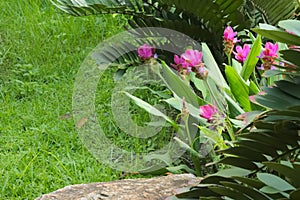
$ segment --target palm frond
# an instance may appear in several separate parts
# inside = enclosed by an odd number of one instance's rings
[[[292,18],[295,14],[296,10],[299,8],[299,4],[298,0],[281,0],[271,1],[251,0],[247,0],[253,4],[254,8],[258,9],[263,15],[265,19],[267,24],[277,25],[277,24],[280,20]]]
[[[101,14],[117,14],[115,13],[123,14],[136,15],[144,13],[143,9],[144,9],[143,3],[141,1],[123,0],[51,0],[52,3],[57,7],[63,11],[69,14],[76,16],[96,15]],[[149,5],[144,5],[147,6]]]

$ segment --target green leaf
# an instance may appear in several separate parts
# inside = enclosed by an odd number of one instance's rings
[[[190,78],[191,80],[199,91],[201,91],[201,93],[203,97],[203,98],[206,102],[207,100],[208,102],[209,94],[207,87],[205,87],[205,85],[204,81],[198,78],[197,79],[194,72],[191,72],[190,74]]]
[[[250,95],[258,94],[260,91],[260,90],[256,84],[251,80],[250,79],[250,83],[249,87],[251,92]]]
[[[221,135],[216,131],[214,131],[208,128],[201,126],[200,128],[199,126],[201,133],[205,134],[203,135],[214,143],[212,144],[216,144],[221,149],[228,147],[224,144],[224,143],[222,135]]]
[[[277,190],[281,192],[287,191],[290,190],[294,190],[297,189],[286,181],[279,177],[275,175],[266,173],[257,173],[257,178],[268,186]]]
[[[214,186],[210,186],[212,187],[209,187],[209,189],[223,196],[225,196],[229,197],[233,199],[246,200],[251,200],[251,199],[246,197],[242,192],[235,190],[230,189],[226,187],[218,186],[219,187]]]
[[[187,192],[185,188],[184,187],[183,192],[182,192],[176,195],[176,197],[179,197],[180,199],[181,200],[193,198],[193,200],[197,200],[201,195],[201,199],[206,199],[203,197],[212,197],[210,196],[216,197],[221,196],[217,194],[208,189],[209,186],[216,185],[214,184],[201,184],[197,186],[189,189]]]
[[[252,171],[241,168],[236,167],[232,167],[228,169],[225,169],[221,170],[214,174],[212,175],[215,175],[229,178],[235,176],[247,176]]]
[[[254,72],[255,68],[256,65],[259,59],[258,57],[260,54],[262,47],[262,43],[261,36],[258,36],[255,41],[251,48],[251,49],[244,64],[240,74],[241,76],[245,81],[249,79],[250,75]]]
[[[275,194],[281,192],[276,189],[272,187],[268,186],[265,186],[261,188],[260,191],[268,194]]]
[[[282,31],[266,30],[255,28],[253,29],[251,29],[255,32],[270,39],[274,40],[278,42],[285,43],[291,45],[296,45],[300,46],[300,36],[290,34],[286,32]]]
[[[256,9],[261,11],[262,12],[264,17],[264,21],[266,21],[270,24],[275,25],[281,20],[284,19],[288,19],[292,17],[295,13],[296,9],[300,6],[297,0],[282,0],[270,1],[264,0],[266,1],[258,0],[251,0],[251,5],[253,5]]]
[[[150,114],[164,118],[167,121],[173,126],[177,128],[178,128],[178,126],[175,121],[174,121],[167,116],[156,108],[148,103],[139,98],[136,97],[127,92],[124,92],[127,96],[131,98],[136,104],[137,105],[145,110]]]
[[[257,189],[248,187],[241,184],[234,183],[228,182],[221,182],[224,186],[232,188],[245,194],[255,200],[272,200],[272,199],[263,193],[258,190]]]
[[[196,107],[205,104],[204,101],[199,98],[193,91],[191,87],[186,84],[178,75],[173,72],[169,66],[167,66],[165,62],[162,62],[161,75],[163,80],[169,89],[177,96],[181,99],[185,98],[186,101]]]
[[[277,24],[281,27],[288,31],[292,32],[297,35],[300,36],[300,21],[294,20],[285,20],[281,21]]]
[[[255,164],[247,159],[234,157],[227,157],[223,159],[220,162],[224,164],[228,164],[233,166],[246,169],[250,170],[254,170],[258,168]]]
[[[246,112],[247,111],[251,111],[251,106],[249,98],[249,88],[246,84],[233,68],[230,66],[226,66],[225,73],[231,89],[231,91],[234,96]]]
[[[241,63],[234,59],[232,59],[232,67],[236,70],[238,74],[241,74],[242,68],[242,67]]]
[[[255,179],[251,178],[236,176],[232,178],[236,179],[234,180],[240,181],[240,182],[252,187],[258,189],[262,188],[264,185],[263,183]]]
[[[291,167],[289,167],[285,165],[279,163],[271,162],[263,162],[263,164],[267,166],[270,170],[271,169],[276,171],[281,174],[279,175],[284,175],[286,177],[292,182],[295,187],[300,187],[300,177],[296,170]]]
[[[223,151],[225,154],[229,154],[241,157],[242,158],[257,162],[266,161],[266,159],[261,153],[261,152],[253,150],[253,149],[241,146],[236,146],[231,148],[230,148]]]
[[[229,89],[229,87],[221,72],[219,67],[216,62],[208,46],[204,43],[202,43],[202,46],[203,60],[209,72],[209,77],[211,77],[217,85],[223,88]]]
[[[199,108],[197,108],[189,103],[186,103],[186,105],[190,115],[197,119],[202,123],[200,124],[207,124],[207,120],[201,117],[200,116],[200,112]],[[181,99],[174,97],[172,98],[168,98],[170,99],[163,100],[176,109],[180,111],[182,110],[183,103]]]
[[[229,113],[230,117],[234,118],[235,117],[245,112],[239,105],[236,101],[231,98],[226,92],[225,94],[225,98],[227,102],[228,106]]]
[[[222,176],[217,176],[213,174],[211,175],[209,175],[201,181],[201,185],[206,184],[218,184],[222,181],[232,182],[236,182],[231,178],[227,178]]]
[[[298,66],[299,67],[300,67],[300,63],[299,59],[300,55],[300,52],[296,50],[288,49],[290,50],[281,50],[280,53],[282,54],[282,58],[286,59],[285,60],[290,62]]]
[[[295,73],[287,73],[283,71],[277,70],[269,70],[265,71],[262,75],[262,76],[267,78],[272,77],[278,75],[284,74],[288,74],[292,75]]]

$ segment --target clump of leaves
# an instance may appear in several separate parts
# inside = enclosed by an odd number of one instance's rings
[[[269,109],[259,114],[254,122],[247,125],[252,127],[247,133],[240,134],[236,142],[234,147],[221,151],[226,157],[219,162],[228,166],[228,169],[221,170],[215,174],[207,176],[197,187],[189,188],[177,195],[169,198],[173,200],[178,199],[218,199],[228,198],[233,199],[291,199],[295,200],[300,198],[300,181],[299,177],[300,171],[300,99],[299,91],[300,87],[300,63],[297,58],[300,54],[298,47],[293,46],[292,49],[281,51],[285,69],[282,65],[278,70],[267,71],[265,75],[270,76],[276,74],[284,74],[285,80],[276,81],[273,87],[264,89],[265,93],[254,97],[254,102]],[[299,38],[297,30],[300,26],[298,21],[284,21],[279,23],[281,27],[287,30],[294,29],[293,35],[283,30],[268,26],[268,30],[264,29],[255,29],[256,32],[275,40],[289,44],[295,44],[292,38]],[[252,113],[248,113],[244,115],[246,118]]]

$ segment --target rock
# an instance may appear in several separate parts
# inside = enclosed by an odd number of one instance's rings
[[[67,186],[63,188],[48,194],[43,195],[35,200],[143,200],[162,200],[166,198],[175,194],[177,189],[189,186],[195,186],[200,182],[200,178],[198,178],[191,174],[182,174],[178,175],[171,175],[152,178],[128,179],[109,182],[103,182],[87,184],[82,184]]]

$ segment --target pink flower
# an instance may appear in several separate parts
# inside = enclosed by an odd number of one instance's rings
[[[206,104],[208,105],[200,106],[200,116],[208,120],[209,121],[211,121],[212,120],[214,115],[218,113],[218,111],[216,107],[212,105]]]
[[[200,52],[197,50],[196,50],[189,49],[185,51],[186,52],[182,54],[181,57],[182,58],[185,60],[185,65],[187,66],[194,67],[199,66],[202,62],[202,52]]]
[[[264,49],[261,54],[260,57],[267,57],[276,58],[278,57],[277,53],[278,49],[278,44],[274,44],[270,42],[267,42]]]
[[[233,41],[235,43],[237,42],[237,38],[234,37],[237,35],[237,32],[234,32],[231,26],[227,26],[225,30],[224,29],[224,34],[223,36],[225,41]]]
[[[137,50],[138,55],[142,60],[146,60],[150,58],[155,56],[155,49],[152,47],[146,44],[143,44],[145,45],[139,47]]]
[[[278,50],[278,44],[274,44],[270,42],[267,42],[265,46],[265,47],[261,53],[259,57],[260,58],[262,59],[263,63],[259,69],[264,70],[274,69],[276,68],[272,65],[275,63],[275,60],[278,56],[277,52]]]
[[[224,29],[223,38],[224,51],[227,56],[231,55],[232,52],[234,47],[235,43],[238,42],[237,38],[235,37],[237,34],[237,32],[234,32],[232,28],[233,27],[227,26],[225,30]]]
[[[174,55],[174,61],[176,63],[172,65],[176,66],[180,66],[179,65],[184,68],[188,67],[186,65],[185,59],[180,56],[176,55]]]
[[[239,61],[244,62],[246,59],[250,51],[250,49],[249,45],[245,44],[244,43],[243,49],[241,46],[237,46],[236,48],[236,52],[233,52],[235,56],[235,58]]]
[[[205,68],[204,64],[202,61],[202,52],[201,52],[197,50],[188,49],[180,56],[176,55],[174,56],[174,60],[175,64],[171,64],[173,68],[175,68],[180,74],[184,75],[184,76],[189,74],[191,72],[195,72],[197,78],[203,79],[207,78],[208,74],[208,72]]]

